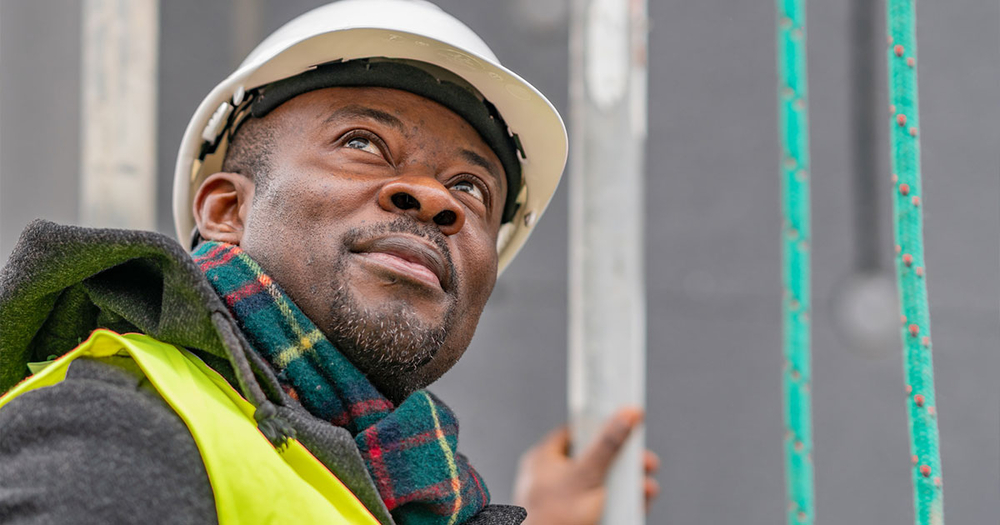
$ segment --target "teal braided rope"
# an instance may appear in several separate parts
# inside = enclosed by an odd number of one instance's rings
[[[787,523],[792,524],[814,524],[813,448],[811,415],[810,294],[810,243],[811,239],[809,173],[810,165],[808,128],[805,11],[805,0],[777,0],[777,67],[779,79],[778,100],[781,147],[782,236],[783,322],[783,348],[785,361],[783,375],[785,436],[784,440],[787,507]]]
[[[907,383],[907,399],[914,492],[915,523],[919,525],[940,525],[944,523],[941,468],[930,336],[930,324],[926,283],[921,202],[922,190],[921,186],[915,21],[915,0],[888,0],[887,5],[890,109],[892,113],[891,137],[894,190],[893,206],[896,247],[896,266],[901,310],[904,371]]]

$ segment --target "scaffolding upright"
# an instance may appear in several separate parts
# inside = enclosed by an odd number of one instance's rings
[[[570,55],[571,152],[570,167],[569,400],[572,437],[578,451],[593,439],[603,422],[623,405],[643,407],[645,394],[646,311],[644,273],[644,186],[647,96],[647,0],[573,0],[571,4]],[[609,475],[607,500],[603,524],[640,524],[644,523],[642,454],[645,440],[640,428],[629,440]]]
[[[81,168],[80,219],[84,225],[153,230],[156,225],[156,93],[159,22],[159,5],[157,0],[86,0],[83,4],[82,57]]]

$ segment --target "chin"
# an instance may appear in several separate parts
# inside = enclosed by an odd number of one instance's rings
[[[447,357],[454,354],[454,347],[447,344],[455,328],[455,309],[453,300],[432,309],[392,293],[391,287],[376,287],[368,293],[364,282],[357,288],[352,281],[352,286],[338,286],[330,302],[330,307],[321,328],[333,345],[351,361],[387,397],[396,404],[413,392],[426,386],[438,377],[458,359]]]

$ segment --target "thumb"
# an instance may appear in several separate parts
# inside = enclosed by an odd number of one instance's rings
[[[591,444],[581,455],[578,461],[581,475],[591,484],[596,485],[602,484],[615,458],[631,433],[639,425],[643,417],[642,411],[636,408],[625,408],[618,412],[609,419]]]

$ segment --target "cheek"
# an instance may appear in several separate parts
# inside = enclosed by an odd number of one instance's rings
[[[365,202],[374,202],[374,192],[366,185],[347,177],[339,177],[309,167],[294,174],[279,174],[274,177],[281,179],[269,183],[263,195],[258,195],[252,210],[252,220],[273,230],[282,230],[290,238],[303,237],[319,241],[341,225],[353,214],[359,213],[366,209]]]
[[[461,286],[461,295],[454,313],[455,317],[448,334],[444,345],[434,360],[420,373],[424,375],[424,382],[428,384],[436,380],[445,373],[461,358],[471,341],[479,323],[482,312],[495,284],[498,260],[494,241],[476,244],[476,248],[460,246],[452,246],[453,254],[461,253],[461,256],[454,255],[456,268],[460,273],[462,281]]]
[[[493,236],[483,235],[472,241],[456,248],[453,253],[460,253],[460,258],[455,261],[461,276],[465,307],[478,314],[485,305],[492,291],[496,280],[498,259]]]
[[[263,192],[258,193],[249,213],[241,246],[274,279],[305,309],[309,309],[317,281],[323,274],[329,274],[339,258],[343,235],[349,221],[343,210],[356,209],[342,199],[355,193],[331,180],[315,177],[309,180],[287,178],[271,181]]]

